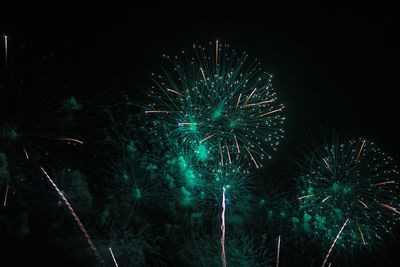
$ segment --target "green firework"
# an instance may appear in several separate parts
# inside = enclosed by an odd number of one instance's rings
[[[171,64],[171,68],[165,70],[162,75],[152,75],[154,84],[149,91],[149,96],[154,102],[145,107],[145,112],[152,124],[152,130],[161,140],[178,138],[183,145],[198,148],[200,154],[205,157],[220,158],[221,162],[231,162],[237,160],[243,160],[257,168],[262,166],[262,161],[266,158],[270,158],[283,136],[282,126],[284,119],[282,113],[284,106],[279,102],[272,86],[272,75],[262,71],[258,61],[249,62],[247,54],[234,51],[227,45],[222,45],[217,42],[211,43],[209,48],[194,45],[194,56],[190,56],[182,52],[182,56],[173,58],[163,55]]]
[[[349,221],[337,243],[337,247],[349,249],[350,248],[370,247],[383,238],[385,234],[390,234],[393,224],[399,221],[400,205],[398,196],[399,188],[399,172],[392,159],[379,149],[373,142],[363,139],[354,139],[341,143],[335,141],[316,150],[302,163],[302,175],[299,180],[300,196],[299,194],[300,207],[303,212],[302,224],[304,231],[331,244],[339,230],[348,217]]]

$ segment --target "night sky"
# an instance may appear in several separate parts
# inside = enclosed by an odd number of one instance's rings
[[[162,54],[175,55],[182,50],[189,51],[193,44],[206,44],[218,40],[259,59],[263,68],[274,75],[273,83],[279,97],[286,107],[285,136],[276,154],[272,160],[264,164],[265,171],[283,179],[291,179],[291,159],[296,159],[311,145],[334,133],[346,137],[359,136],[372,139],[398,162],[400,162],[400,149],[398,120],[399,82],[399,51],[397,15],[391,7],[335,7],[327,8],[307,7],[277,8],[269,5],[225,6],[210,5],[200,2],[185,6],[149,3],[144,7],[134,6],[119,6],[110,2],[86,6],[76,4],[35,7],[21,6],[0,7],[0,34],[8,34],[10,44],[10,63],[18,69],[27,61],[47,56],[51,72],[65,95],[72,95],[97,105],[108,105],[124,92],[136,101],[146,101],[145,93],[150,83],[149,74],[160,70]],[[44,266],[69,258],[55,249],[41,236],[47,229],[40,227],[32,227],[27,239],[15,241],[6,232],[0,242],[7,253],[0,252],[0,266]],[[354,257],[356,266],[397,266],[394,262],[397,257],[399,230],[393,237],[370,252],[363,252]],[[283,260],[283,266],[294,266],[291,260]],[[283,257],[290,258],[290,251],[284,250]],[[91,110],[87,118],[98,118]],[[67,264],[57,262],[57,266],[72,266]],[[23,54],[15,45],[24,47]],[[319,258],[313,266],[319,266]],[[309,262],[297,265],[309,266]],[[3,263],[4,256],[9,263]]]

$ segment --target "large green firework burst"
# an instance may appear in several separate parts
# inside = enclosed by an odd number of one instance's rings
[[[337,243],[338,247],[349,249],[350,248],[370,247],[375,244],[386,234],[390,233],[393,225],[399,220],[400,209],[399,192],[399,172],[392,159],[379,149],[373,142],[363,139],[354,139],[341,143],[335,141],[316,150],[302,163],[303,173],[299,180],[300,195],[299,197],[301,208],[304,213],[302,224],[306,232],[313,234],[327,242],[332,242],[345,221],[349,219],[348,223]]]
[[[257,168],[262,166],[263,159],[270,158],[283,136],[282,126],[284,119],[282,113],[284,106],[279,102],[272,86],[272,75],[262,71],[257,60],[249,62],[247,53],[239,53],[229,48],[229,45],[222,45],[217,42],[207,48],[194,45],[194,56],[190,56],[183,52],[181,56],[172,57],[163,55],[171,64],[172,68],[165,69],[162,75],[151,74],[154,84],[149,91],[148,95],[154,102],[145,107],[145,112],[151,121],[153,132],[162,139],[179,139],[182,144],[195,147],[214,158],[218,157],[222,164],[238,160],[243,160]]]

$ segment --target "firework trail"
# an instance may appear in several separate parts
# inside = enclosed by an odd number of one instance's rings
[[[111,247],[109,247],[109,250],[111,254],[113,261],[116,267],[118,267],[118,264],[115,257]]]
[[[50,182],[67,207],[70,213],[74,218],[80,229],[84,235],[89,245],[98,259],[102,262],[103,262],[101,257],[97,249],[91,239],[83,224],[81,222],[68,200],[63,193],[57,186],[51,178],[44,169],[43,167],[40,167],[42,171]]]
[[[279,267],[280,253],[281,235],[280,237],[279,235],[278,240],[277,254],[277,258],[276,267]]]
[[[332,244],[326,256],[322,265],[322,267],[324,267],[334,247],[339,237],[347,224],[349,220],[349,218],[347,218],[345,222],[341,228],[338,234]]]
[[[225,267],[226,267],[226,263],[225,246],[225,207],[226,209],[225,200],[225,188],[223,188],[222,201],[222,207],[221,220],[222,218],[221,227],[222,234],[221,239],[221,247],[222,251],[221,254],[222,266]]]

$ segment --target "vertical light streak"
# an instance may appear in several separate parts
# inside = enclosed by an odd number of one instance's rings
[[[111,247],[109,247],[109,250],[111,254],[113,260],[116,267],[118,267],[118,264],[115,257]]]
[[[221,223],[221,233],[222,231],[221,240],[221,254],[222,266],[225,267],[226,267],[226,263],[225,244],[225,207],[226,209],[225,200],[225,187],[223,187],[222,200],[222,204]]]
[[[6,35],[4,35],[4,39],[5,55],[5,64],[7,68],[8,60],[8,36]]]
[[[341,228],[338,234],[334,240],[326,256],[322,265],[322,267],[324,267],[334,247],[337,241],[343,230],[347,224],[349,220],[349,218],[347,218],[345,222]]]
[[[220,153],[221,161],[221,165],[224,166],[223,154],[222,149],[220,146]]]
[[[9,189],[10,186],[7,184],[6,188],[5,193],[3,204],[4,208],[5,207],[7,206],[7,202]]]
[[[281,236],[279,236],[278,239],[277,254],[277,258],[276,267],[279,267],[280,254],[280,250]]]
[[[97,249],[91,239],[83,224],[81,222],[68,200],[63,193],[57,186],[51,178],[44,169],[43,167],[40,167],[42,171],[50,182],[53,187],[61,198],[72,216],[78,225],[80,229],[84,235],[89,245],[94,252],[94,253],[99,260],[102,261],[102,259]]]
[[[216,64],[218,67],[218,55],[219,45],[218,40],[216,40]]]

